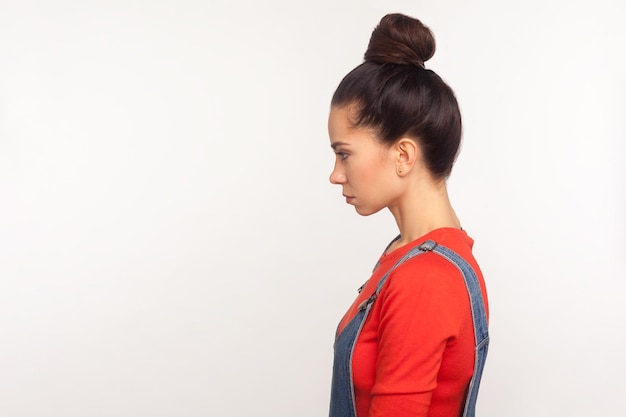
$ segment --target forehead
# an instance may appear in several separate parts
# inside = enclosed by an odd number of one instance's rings
[[[365,137],[369,139],[375,139],[377,142],[377,136],[369,129],[357,127],[354,127],[354,111],[353,106],[345,106],[343,107],[332,107],[329,115],[328,124],[328,131],[331,144],[340,142],[344,144],[354,144]]]
[[[336,108],[338,107],[331,107],[331,108],[328,120],[328,131],[331,142],[335,139],[339,139],[339,137],[345,136],[351,124],[350,122],[348,109],[345,107]]]

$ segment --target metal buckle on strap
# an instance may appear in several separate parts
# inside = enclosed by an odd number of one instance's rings
[[[420,250],[425,251],[432,251],[437,245],[437,243],[436,242],[432,240],[428,240],[420,245],[419,248]]]
[[[377,298],[377,294],[375,293],[365,300],[358,306],[358,310],[361,311],[365,310],[369,304],[373,303],[376,298]]]

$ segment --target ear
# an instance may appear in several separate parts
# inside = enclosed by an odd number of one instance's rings
[[[417,161],[421,159],[421,150],[415,140],[408,138],[400,138],[394,145],[395,153],[397,157],[396,162],[396,171],[399,176],[403,177],[413,170]]]

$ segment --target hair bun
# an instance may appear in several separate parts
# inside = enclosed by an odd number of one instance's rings
[[[417,19],[401,14],[388,14],[382,18],[378,25],[374,30],[371,36],[367,51],[364,56],[365,61],[379,64],[390,63],[394,64],[415,65],[423,68],[425,62],[433,56],[435,51],[435,39],[430,29]]]

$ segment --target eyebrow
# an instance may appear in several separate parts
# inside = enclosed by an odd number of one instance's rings
[[[347,146],[348,144],[344,142],[334,142],[331,144],[331,148],[335,151],[338,146],[343,146],[341,145]]]

